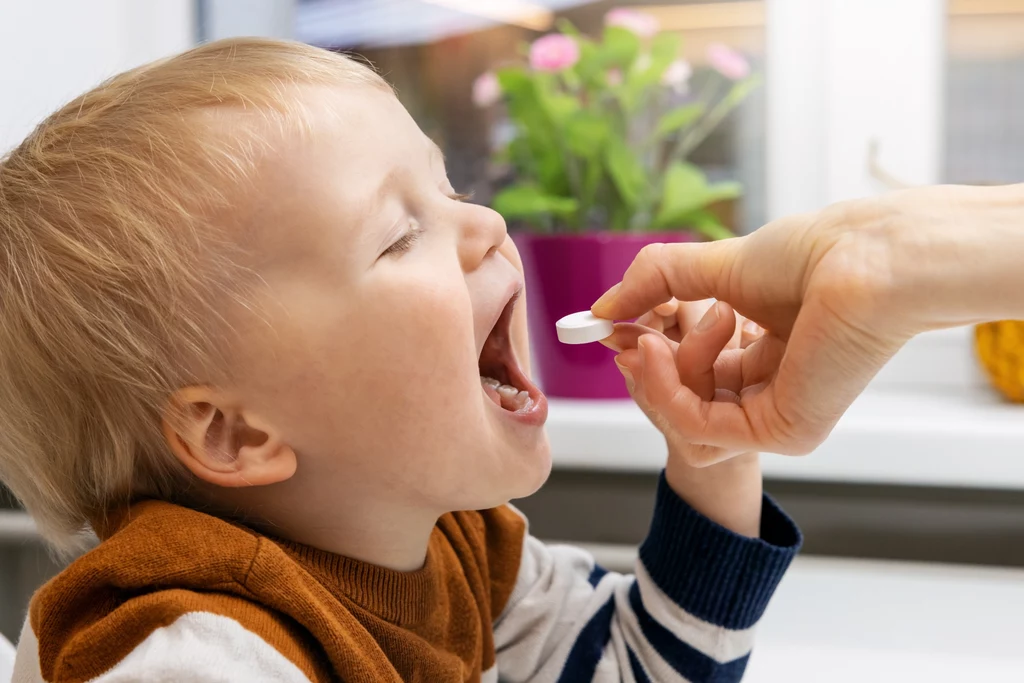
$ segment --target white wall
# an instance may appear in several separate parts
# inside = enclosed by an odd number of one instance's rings
[[[296,0],[205,0],[204,40],[213,40],[237,36],[258,36],[274,38],[289,39],[294,37],[295,8]]]
[[[4,0],[0,5],[0,154],[19,143],[41,119],[64,103],[108,77],[126,69],[188,48],[194,43],[194,0]]]

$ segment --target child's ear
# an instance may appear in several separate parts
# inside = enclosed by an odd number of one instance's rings
[[[273,427],[241,408],[221,392],[207,386],[193,386],[178,390],[172,395],[162,421],[163,433],[172,452],[193,474],[202,480],[223,487],[261,486],[285,481],[295,474],[297,463],[296,454],[282,439]]]

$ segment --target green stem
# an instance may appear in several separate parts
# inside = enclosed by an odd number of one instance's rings
[[[660,164],[659,175],[663,175],[674,158],[685,156],[680,151],[680,147],[684,138],[690,134],[699,123],[699,122],[683,132],[678,132],[673,135],[668,148],[660,160]],[[712,84],[712,73],[709,71],[703,74],[701,87],[695,89],[699,96],[705,92],[709,91]],[[703,101],[705,111],[709,111],[711,103],[714,101],[714,95],[712,94],[706,97],[698,97],[698,101]]]
[[[745,99],[746,93],[741,97],[733,97],[737,90],[747,85],[743,82],[738,82],[721,98],[714,108],[691,129],[681,142],[677,152],[680,158],[685,158],[708,137],[728,114]]]

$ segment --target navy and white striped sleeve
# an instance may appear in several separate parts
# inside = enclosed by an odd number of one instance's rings
[[[641,548],[633,576],[604,571],[589,554],[575,547],[548,545],[526,535],[520,570],[512,597],[494,625],[499,679],[513,683],[647,682],[727,683],[741,680],[752,648],[754,628],[801,543],[800,531],[767,495],[763,501],[760,539],[747,538],[721,527],[694,510],[675,494],[661,475],[651,529]]]

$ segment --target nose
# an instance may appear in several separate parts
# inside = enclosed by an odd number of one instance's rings
[[[462,204],[457,207],[459,238],[459,259],[464,272],[470,272],[476,269],[504,243],[507,235],[507,228],[503,217],[495,211],[487,207],[471,204]]]

